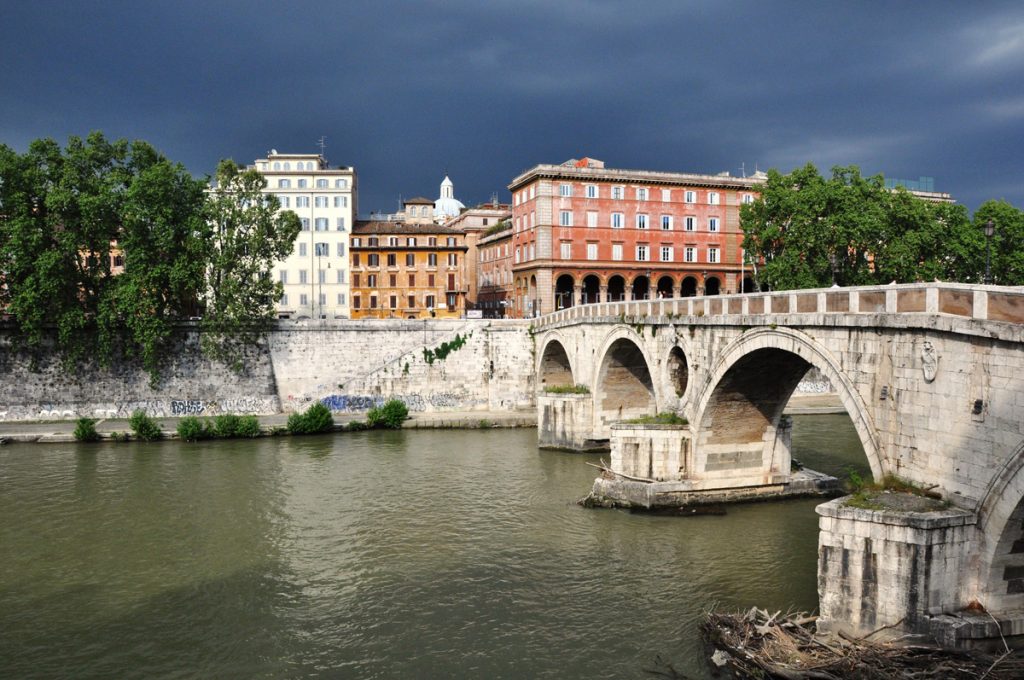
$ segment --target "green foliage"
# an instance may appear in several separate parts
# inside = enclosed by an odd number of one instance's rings
[[[101,439],[95,427],[97,420],[85,417],[82,417],[77,420],[73,435],[77,441],[88,442],[93,442]]]
[[[239,416],[232,414],[223,414],[215,417],[214,422],[214,430],[218,438],[231,438],[237,436],[237,432],[240,420]]]
[[[675,425],[680,425],[684,426],[689,424],[687,419],[678,415],[673,412],[662,412],[655,415],[650,415],[624,421],[625,422],[631,424]]]
[[[482,237],[490,236],[497,233],[512,229],[512,224],[511,219],[506,219],[499,222],[485,230]]]
[[[388,401],[380,407],[371,408],[367,413],[367,423],[372,428],[379,428],[398,429],[408,417],[408,409],[405,403],[399,400],[392,399]]]
[[[207,355],[226,362],[238,371],[242,369],[245,350],[259,341],[274,315],[274,305],[283,293],[282,284],[271,277],[272,265],[291,253],[300,230],[300,219],[291,211],[278,212],[280,205],[275,195],[263,193],[265,179],[256,170],[247,170],[226,159],[217,168],[215,184],[208,197],[208,218],[213,227],[209,254],[206,305],[202,322],[202,348]]]
[[[128,437],[127,433],[123,433],[118,431],[111,432],[110,438],[112,441],[121,442],[127,441]]]
[[[463,347],[472,334],[471,332],[464,336],[457,334],[453,340],[444,342],[436,348],[432,349],[424,348],[423,353],[424,359],[429,365],[433,365],[435,360],[440,361],[446,359],[449,354]]]
[[[333,427],[333,418],[330,411],[324,404],[318,402],[313,404],[303,413],[294,413],[289,416],[287,423],[288,430],[293,434],[312,434],[330,431]]]
[[[251,438],[259,437],[262,432],[258,418],[254,415],[247,415],[239,417],[235,431],[236,437]]]
[[[212,438],[214,433],[209,421],[204,421],[194,416],[188,416],[179,420],[177,427],[177,434],[181,440],[191,442]]]
[[[171,320],[194,314],[203,285],[205,229],[203,181],[193,179],[181,165],[173,164],[144,142],[110,141],[95,131],[84,140],[71,136],[64,150],[53,139],[35,140],[24,155],[0,144],[0,265],[5,285],[0,288],[0,308],[6,308],[14,317],[18,345],[40,351],[51,324],[56,328],[56,348],[70,365],[89,358],[106,365],[123,356],[140,356],[154,383],[170,342]],[[125,273],[113,275],[112,256],[124,254]]]
[[[142,410],[135,410],[129,419],[129,425],[136,437],[141,440],[146,441],[152,441],[159,440],[162,436],[162,432],[158,424]]]
[[[478,427],[481,429],[490,429],[496,426],[494,423],[488,419],[481,419],[478,423]]]
[[[978,208],[973,217],[974,232],[979,235],[979,270],[984,272],[985,243],[983,227],[986,221],[992,219],[995,229],[994,234],[991,240],[991,270],[993,283],[999,285],[1024,285],[1024,210],[1019,209],[1004,201],[987,201]]]
[[[370,429],[369,425],[363,421],[354,420],[349,422],[344,428],[348,431],[361,431],[365,430]]]
[[[589,394],[590,392],[589,388],[585,385],[575,384],[577,385],[548,385],[544,387],[544,392],[550,394]]]
[[[997,223],[1005,225],[1007,234],[992,245],[999,258],[993,269],[999,283],[1010,285],[1024,283],[1024,221],[1019,210],[1007,204],[988,203],[978,209],[973,226],[963,206],[924,201],[901,188],[886,190],[882,176],[862,177],[856,166],[833,168],[831,178],[823,178],[811,163],[786,175],[770,170],[759,200],[741,207],[741,226],[745,235],[743,246],[750,257],[756,283],[777,290],[830,286],[834,282],[842,286],[940,280],[978,282],[984,270],[984,235],[979,226],[989,215],[998,213]],[[1015,254],[1019,256],[1021,268],[1015,268]]]

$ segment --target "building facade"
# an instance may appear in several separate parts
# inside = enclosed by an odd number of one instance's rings
[[[350,291],[348,242],[357,208],[356,174],[354,168],[344,166],[331,168],[320,154],[282,154],[274,150],[251,166],[264,176],[267,182],[265,192],[277,195],[282,210],[294,210],[303,226],[291,255],[274,266],[274,274],[284,287],[284,293],[277,306],[279,318],[348,318],[350,314]]]
[[[500,223],[488,231],[483,232],[476,246],[477,257],[476,306],[485,318],[503,318],[511,315],[509,308],[512,303],[513,278],[512,265],[512,231],[511,222]]]
[[[586,158],[557,165],[538,165],[517,176],[508,186],[513,195],[512,223],[513,316],[532,317],[580,303],[739,292],[745,278],[739,221],[740,205],[756,200],[765,176],[759,174],[748,178],[605,168],[602,161]]]
[[[494,202],[473,207],[462,209],[458,215],[444,223],[449,228],[464,233],[467,254],[465,264],[464,278],[467,283],[467,309],[475,309],[479,307],[479,293],[481,257],[478,247],[479,242],[483,236],[500,224],[508,220],[511,215],[511,205]]]
[[[434,223],[432,207],[424,217],[411,217],[414,207],[419,214],[420,199],[405,201],[405,213],[410,221],[358,221],[352,231],[350,250],[351,284],[351,318],[460,318],[465,314],[466,286],[463,274],[467,250],[463,233]]]

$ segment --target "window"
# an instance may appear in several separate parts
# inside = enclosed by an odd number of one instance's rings
[[[456,281],[456,274],[448,274],[447,279],[447,290],[452,291],[457,290]]]
[[[661,198],[662,202],[671,202],[671,189],[661,189]]]
[[[329,223],[327,218],[315,218],[315,231],[328,231],[329,227]]]
[[[304,284],[308,283],[308,271],[302,268],[299,272],[299,283]]]
[[[318,272],[318,283],[322,284],[327,283],[327,270],[321,268]]]
[[[389,236],[387,242],[389,247],[396,247],[399,245],[399,241],[398,237],[394,236]]]
[[[370,236],[368,239],[368,247],[379,247],[379,237],[374,236]]]
[[[446,240],[446,245],[449,246],[455,246],[457,245],[455,237],[447,237]]]
[[[359,253],[352,253],[352,263],[353,267],[361,267],[361,257]]]
[[[319,242],[315,244],[315,256],[320,257],[329,256],[329,244],[327,243]]]
[[[288,296],[287,294],[283,294],[280,299],[279,304],[282,306],[287,306],[288,304]]]
[[[387,267],[397,267],[397,255],[394,253],[388,253],[386,257],[387,257]]]
[[[377,287],[378,283],[378,274],[367,274],[367,287],[372,288]]]
[[[519,247],[516,247],[514,257],[515,263],[519,263],[520,261],[521,251]]]
[[[744,194],[742,198],[742,203],[745,204],[750,204],[754,202],[754,197],[750,194]]]
[[[660,260],[664,262],[669,262],[673,261],[674,252],[672,246],[661,246],[660,251]]]
[[[598,260],[598,243],[587,243],[587,260]]]
[[[326,294],[320,293],[318,296],[318,301],[321,308],[326,305]]]
[[[278,188],[289,188],[291,187],[291,183],[289,179],[279,179],[278,182]]]
[[[598,213],[594,211],[588,211],[586,214],[586,226],[589,228],[593,228],[597,226]]]
[[[586,198],[598,198],[598,187],[595,185],[586,185]]]
[[[346,303],[346,297],[345,293],[338,293],[337,296],[337,304],[343,307]]]
[[[719,249],[714,247],[708,249],[708,263],[719,263]]]
[[[335,187],[338,188],[347,188],[348,184],[346,179],[337,179],[335,182]]]
[[[437,238],[432,236],[428,238],[428,246],[435,247],[437,244]]]
[[[531,185],[529,188],[529,198],[531,199],[535,198],[536,192],[536,185]]]
[[[338,242],[337,245],[337,256],[342,258],[345,254],[345,244],[342,242]]]
[[[327,188],[328,186],[328,181],[325,179],[317,179],[316,182],[316,187],[319,188]]]
[[[709,232],[717,232],[719,229],[719,218],[715,217],[710,217],[708,220],[708,228]]]
[[[328,208],[328,197],[324,196],[316,196],[314,199],[314,207],[321,208]]]
[[[405,257],[405,267],[415,267],[415,253],[407,253]]]
[[[296,196],[296,207],[299,208],[304,208],[302,207],[308,208],[310,204],[309,196]]]
[[[352,283],[353,287],[357,287],[357,288],[361,286],[361,274],[357,273],[353,273],[352,278]]]
[[[306,256],[307,254],[307,244],[305,243],[300,243],[299,246],[299,255],[302,256]]]
[[[278,196],[280,207],[285,208],[290,208],[290,197],[286,196]]]
[[[648,215],[644,214],[636,214],[636,229],[648,229]]]
[[[648,188],[637,187],[636,190],[636,199],[642,201],[648,200]]]
[[[673,219],[671,215],[661,215],[661,226],[662,230],[672,230],[673,226]]]
[[[306,188],[307,186],[307,180],[305,179],[298,179],[297,182],[297,187],[300,188]]]
[[[611,228],[623,228],[624,222],[624,218],[623,213],[611,213]]]
[[[449,309],[455,309],[457,306],[457,294],[453,293],[447,295],[447,305]]]
[[[684,262],[696,262],[696,251],[695,247],[687,246],[684,251]]]
[[[416,277],[415,273],[412,273],[408,274],[408,286],[411,287],[415,287],[416,283]]]
[[[623,248],[622,244],[612,244],[612,260],[617,261],[621,261],[623,258]]]
[[[719,204],[719,194],[716,192],[709,192],[707,197],[707,201],[709,205],[715,205]]]
[[[562,242],[560,245],[560,253],[561,259],[566,260],[571,259],[571,242]]]
[[[570,211],[560,211],[560,226],[567,227],[573,226],[573,213]]]
[[[392,309],[396,309],[398,305],[397,304],[397,296],[395,295],[390,295],[389,298],[389,307]]]
[[[426,295],[424,299],[426,307],[431,310],[435,308],[435,295]]]
[[[397,275],[395,274],[390,274],[389,277],[389,287],[393,288],[398,286],[397,285]]]
[[[333,201],[334,207],[347,207],[347,196],[334,196]]]
[[[288,284],[288,274],[287,270],[279,270],[279,281],[283,284]]]
[[[449,267],[457,266],[458,257],[457,253],[449,253],[447,256],[447,263]]]
[[[308,304],[308,295],[306,294],[300,294],[300,306],[307,306]]]
[[[437,267],[437,253],[429,253],[427,257],[427,267]]]
[[[572,185],[568,184],[560,184],[559,189],[559,195],[563,197],[571,197],[573,194],[572,189]]]
[[[361,238],[359,237],[355,237],[353,238],[352,239],[352,247],[360,247],[361,245]]]
[[[641,244],[636,246],[636,260],[642,262],[649,260],[649,246],[645,244]]]
[[[279,170],[281,169],[281,165],[280,162],[274,162],[273,165],[274,170]]]
[[[335,271],[337,274],[336,279],[336,283],[341,284],[345,283],[345,269],[339,269]]]
[[[353,309],[358,310],[361,308],[361,295],[353,295],[352,305]]]
[[[686,231],[695,231],[695,217],[691,216],[684,217],[684,227]]]
[[[416,247],[417,243],[416,242],[416,238],[414,237],[407,237],[406,242],[407,247]]]
[[[411,309],[415,307],[415,295],[408,295],[407,300],[407,307]]]
[[[685,191],[684,198],[685,203],[696,203],[696,191]]]
[[[377,296],[372,294],[371,294],[369,298],[369,306],[372,310],[377,308]]]
[[[310,231],[310,222],[309,218],[304,218],[300,218],[301,231]]]
[[[284,170],[287,171],[291,170],[290,162],[284,162],[283,167]]]
[[[535,243],[530,243],[529,246],[529,259],[531,260],[535,259],[536,255],[535,254]]]
[[[624,196],[624,186],[612,186],[611,191],[611,195],[612,199],[618,200],[622,200]]]
[[[369,253],[367,256],[367,266],[372,267],[379,267],[379,254],[375,253]]]

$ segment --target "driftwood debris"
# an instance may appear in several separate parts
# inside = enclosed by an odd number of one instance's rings
[[[714,665],[737,678],[769,678],[787,680],[948,680],[971,679],[1004,680],[1024,678],[1024,654],[1007,649],[1000,655],[949,651],[929,646],[901,644],[899,640],[878,641],[876,635],[881,629],[863,637],[818,635],[814,628],[815,617],[800,613],[772,613],[753,607],[743,615],[732,615],[712,612],[707,614],[701,629]]]

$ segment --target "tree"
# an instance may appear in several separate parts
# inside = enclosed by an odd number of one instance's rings
[[[1024,285],[1024,212],[1005,201],[990,200],[982,204],[974,214],[973,231],[978,235],[980,252],[978,269],[983,275],[985,251],[984,225],[990,218],[995,228],[991,243],[991,270],[993,283],[1000,285]]]
[[[208,218],[212,227],[205,307],[202,326],[202,346],[208,355],[228,362],[239,370],[245,346],[257,343],[274,315],[274,305],[283,293],[282,283],[272,280],[271,267],[291,253],[300,228],[299,217],[292,211],[279,212],[279,202],[275,195],[263,193],[265,178],[255,170],[245,170],[230,160],[224,160],[218,166],[214,186],[208,195]]]

